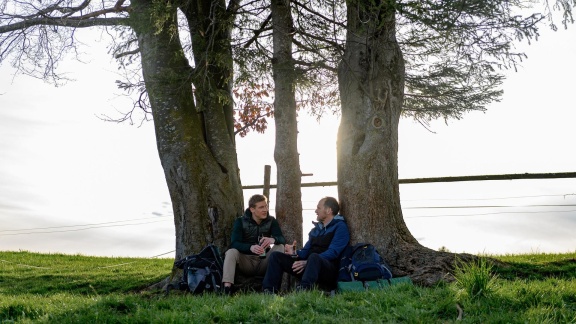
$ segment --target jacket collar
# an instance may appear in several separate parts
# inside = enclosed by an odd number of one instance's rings
[[[339,214],[335,216],[334,217],[327,225],[324,225],[323,223],[315,221],[312,221],[312,222],[317,229],[321,230],[328,227],[341,221],[345,221],[344,216]]]
[[[246,220],[253,223],[258,225],[254,219],[251,217],[253,216],[252,213],[248,207],[245,211],[244,215],[242,217]],[[265,217],[260,224],[262,224],[270,220],[270,214],[268,211],[266,219]]]

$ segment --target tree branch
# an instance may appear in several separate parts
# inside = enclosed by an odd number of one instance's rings
[[[244,126],[241,127],[235,130],[234,135],[237,135],[247,131],[248,129],[261,122],[261,119],[265,117],[272,117],[274,113],[270,112],[265,112],[267,113],[260,114],[254,118],[249,122],[245,123]]]
[[[268,15],[267,17],[262,23],[259,29],[255,30],[254,32],[254,36],[248,40],[248,42],[242,47],[247,48],[259,37],[259,36],[261,33],[267,30],[269,30],[272,28],[266,28],[271,19],[271,15]]]
[[[346,28],[346,24],[336,21],[310,8],[302,3],[299,2],[294,0],[291,0],[291,2],[314,15],[318,16],[319,17],[323,20],[331,24],[338,26],[342,28]]]
[[[325,38],[314,35],[300,29],[296,32],[299,34],[321,42],[324,42],[341,52],[344,52],[344,49],[342,45],[337,43],[337,42],[329,40]],[[302,43],[298,43],[303,46]]]
[[[0,26],[0,34],[25,29],[30,27],[43,25],[46,26],[56,26],[80,28],[99,26],[115,26],[120,25],[125,26],[129,26],[129,19],[120,17],[110,18],[89,18],[69,17],[64,19],[56,18],[36,18],[23,21],[16,23],[3,26]]]
[[[117,59],[122,57],[136,54],[140,52],[140,48],[138,48],[133,50],[120,53],[113,55],[115,56],[113,57]]]

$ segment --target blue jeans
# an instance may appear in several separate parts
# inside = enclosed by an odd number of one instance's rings
[[[309,255],[306,266],[303,273],[297,274],[292,270],[292,266],[295,261],[291,256],[281,252],[277,251],[271,253],[269,257],[267,270],[262,284],[264,290],[279,291],[280,289],[283,273],[286,272],[301,279],[301,285],[303,288],[310,289],[317,283],[334,284],[337,279],[338,269],[336,264],[323,258],[318,253],[313,253]],[[321,277],[318,275],[322,273]]]

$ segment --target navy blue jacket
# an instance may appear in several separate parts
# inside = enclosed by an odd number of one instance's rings
[[[311,253],[318,253],[323,258],[329,261],[338,262],[341,254],[349,243],[350,239],[349,231],[346,223],[341,215],[336,215],[332,221],[325,226],[321,223],[314,222],[314,228],[310,231],[308,240],[302,249],[297,251],[298,257],[301,259],[307,259]]]

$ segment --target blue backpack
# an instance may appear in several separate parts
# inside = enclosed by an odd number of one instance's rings
[[[389,267],[372,244],[368,243],[359,243],[352,246],[347,246],[342,255],[340,262],[339,276],[338,281],[372,281],[380,279],[389,279],[393,277]]]

